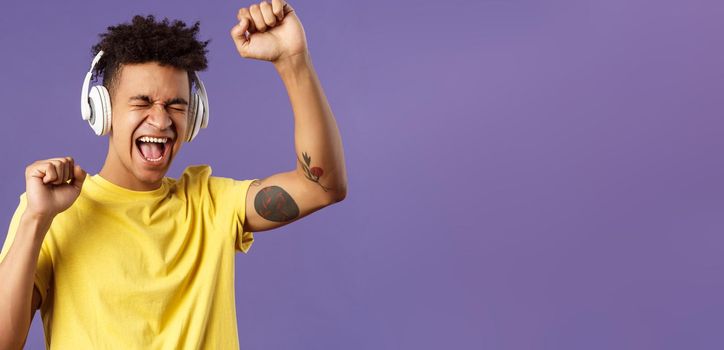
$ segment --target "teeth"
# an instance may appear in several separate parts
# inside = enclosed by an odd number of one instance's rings
[[[146,136],[144,136],[138,139],[142,142],[165,143],[169,140],[165,137],[159,138],[152,137]]]
[[[156,159],[152,159],[144,157],[145,159],[149,161],[154,162],[160,161],[163,157],[164,156],[157,158]]]

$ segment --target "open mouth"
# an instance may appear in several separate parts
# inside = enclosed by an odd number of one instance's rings
[[[168,137],[160,137],[142,136],[137,138],[135,142],[136,146],[142,158],[146,161],[153,164],[161,164],[167,157],[172,146],[173,139]]]

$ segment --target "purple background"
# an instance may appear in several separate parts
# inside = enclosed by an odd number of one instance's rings
[[[292,1],[306,29],[312,57],[342,132],[349,175],[349,198],[285,228],[258,234],[249,255],[238,254],[236,282],[240,344],[243,349],[716,349],[724,348],[724,153],[724,67],[724,5],[719,1],[682,0],[530,1]],[[96,137],[79,116],[78,95],[99,32],[138,13],[202,21],[202,38],[210,38],[210,69],[202,75],[211,96],[211,125],[177,157],[169,176],[177,177],[188,164],[211,163],[215,175],[245,179],[265,176],[294,167],[293,120],[286,92],[270,63],[240,59],[228,35],[238,8],[251,3],[183,1],[65,2],[6,2],[0,14],[3,119],[7,124],[0,131],[3,173],[0,220],[6,226],[24,188],[23,168],[34,160],[71,154],[88,172],[97,173],[104,159],[107,141]],[[36,313],[27,348],[43,348],[42,324]]]

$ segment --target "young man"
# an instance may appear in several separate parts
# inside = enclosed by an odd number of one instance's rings
[[[196,41],[199,24],[189,27],[179,21],[157,21],[152,17],[135,16],[131,23],[110,27],[93,50],[104,52],[96,66],[111,99],[108,155],[99,174],[89,176],[69,157],[36,161],[25,169],[26,190],[15,213],[0,258],[0,349],[15,349],[23,347],[35,309],[41,310],[47,345],[50,349],[128,348],[198,348],[221,349],[238,348],[234,287],[234,251],[247,251],[253,240],[252,232],[272,229],[289,223],[346,197],[346,174],[342,144],[335,121],[311,62],[303,28],[293,9],[282,0],[275,0],[240,9],[231,35],[241,57],[272,61],[288,92],[294,113],[297,162],[296,169],[260,180],[236,180],[211,176],[209,166],[188,166],[179,180],[165,177],[168,167],[193,128],[194,95],[195,71],[206,69],[206,42]],[[95,118],[106,118],[94,109]]]

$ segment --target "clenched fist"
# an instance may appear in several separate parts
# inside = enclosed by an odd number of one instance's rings
[[[283,0],[272,0],[271,3],[264,1],[239,10],[237,16],[239,23],[231,29],[231,36],[241,57],[275,62],[299,54],[306,53],[307,49],[306,37],[302,25],[291,6]]]
[[[79,166],[74,164],[73,157],[64,157],[37,161],[28,166],[25,172],[27,204],[25,213],[42,217],[51,218],[69,208],[79,195],[87,173]]]

